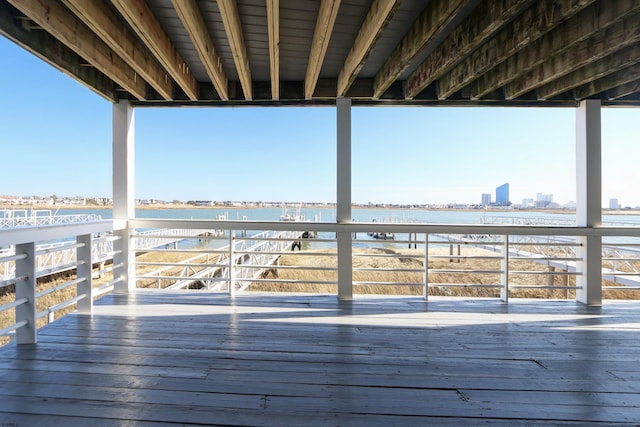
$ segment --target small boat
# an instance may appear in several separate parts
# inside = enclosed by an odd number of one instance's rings
[[[304,221],[304,217],[301,213],[301,206],[299,205],[295,207],[295,212],[292,213],[289,208],[285,205],[283,205],[282,213],[280,216],[280,221],[299,222]]]

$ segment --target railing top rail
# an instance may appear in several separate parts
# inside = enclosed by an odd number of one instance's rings
[[[640,227],[616,227],[602,226],[598,227],[499,225],[469,224],[389,223],[344,223],[340,224],[321,222],[291,222],[269,221],[225,221],[203,220],[149,219],[130,219],[129,226],[136,228],[163,228],[204,229],[208,228],[230,230],[262,230],[330,232],[368,232],[372,231],[398,233],[460,234],[534,235],[543,236],[623,236],[640,237]]]

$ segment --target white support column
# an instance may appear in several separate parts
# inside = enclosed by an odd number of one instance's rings
[[[424,262],[423,283],[424,281],[423,288],[423,297],[425,301],[428,301],[429,285],[429,279],[428,275],[429,267],[428,269],[429,259],[429,234],[425,232],[425,237],[424,244],[425,242],[424,255]],[[416,242],[417,240],[417,233],[416,235]]]
[[[600,100],[583,100],[577,109],[576,120],[576,184],[577,188],[576,225],[580,227],[596,227],[601,225],[601,207],[602,199],[601,176],[601,104]],[[602,302],[602,262],[601,255],[602,241],[600,236],[588,236],[577,239],[582,245],[580,252],[582,260],[579,264],[579,270],[582,274],[576,277],[577,286],[581,288],[577,290],[577,301],[592,306],[599,306]]]
[[[336,102],[337,110],[337,224],[350,224],[352,219],[351,206],[351,98],[338,98]],[[352,237],[350,232],[337,232],[337,239],[338,291],[338,300],[352,300],[353,296],[352,267]]]
[[[16,277],[26,277],[24,281],[16,283],[15,288],[15,300],[27,299],[27,302],[16,307],[15,319],[17,323],[24,321],[28,322],[16,330],[16,340],[17,344],[31,344],[37,342],[37,335],[36,316],[37,312],[36,301],[36,273],[35,242],[16,245],[15,254],[26,254],[26,258],[16,261]]]
[[[128,101],[122,100],[113,106],[113,215],[116,232],[120,238],[114,242],[116,253],[114,257],[114,276],[122,280],[114,285],[117,292],[129,292],[135,288],[132,257],[133,259],[132,245],[129,237],[128,220],[135,217],[135,162],[134,109]]]
[[[502,272],[501,277],[501,300],[504,302],[508,302],[509,296],[509,291],[508,287],[509,283],[509,236],[504,234],[503,238],[503,242],[501,264],[501,268]]]
[[[229,266],[228,270],[229,278],[228,292],[231,297],[235,296],[236,292],[235,266],[235,230],[230,230],[229,243]]]
[[[78,264],[77,269],[77,275],[78,279],[82,278],[85,280],[76,285],[77,291],[77,296],[85,294],[85,298],[78,301],[77,306],[78,313],[91,314],[93,309],[93,295],[92,272],[92,234],[88,234],[78,236],[77,237],[77,243],[83,245],[77,248],[77,260]]]

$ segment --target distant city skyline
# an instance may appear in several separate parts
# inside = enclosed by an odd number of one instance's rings
[[[433,107],[417,108],[353,107],[352,112],[352,199],[354,203],[424,204],[479,203],[479,195],[508,179],[511,202],[518,203],[539,193],[552,194],[559,205],[575,200],[575,108],[481,108]],[[279,108],[136,108],[136,198],[171,200],[273,200],[335,202],[336,197],[336,111],[331,107]],[[3,179],[0,195],[83,195],[87,197],[111,197],[111,104],[34,56],[0,36],[0,54],[3,59],[0,75],[5,102],[0,105],[0,113],[5,124],[0,140],[3,151]],[[602,108],[602,132],[603,208],[614,198],[623,206],[640,206],[638,159],[640,155],[640,109]]]

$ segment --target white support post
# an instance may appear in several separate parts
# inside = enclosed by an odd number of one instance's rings
[[[113,214],[115,230],[120,238],[113,243],[117,253],[114,257],[114,277],[121,280],[115,284],[115,291],[120,292],[129,292],[135,289],[134,271],[132,245],[128,228],[128,220],[135,217],[135,164],[134,109],[128,101],[123,100],[113,105],[113,189]]]
[[[601,225],[601,207],[602,199],[601,176],[601,104],[600,100],[583,100],[579,105],[576,116],[576,180],[577,193],[576,218],[576,225],[580,227],[596,227]],[[602,261],[601,257],[602,239],[598,236],[578,237],[578,242],[582,245],[580,252],[582,260],[578,263],[580,275],[576,278],[578,289],[576,295],[579,302],[591,306],[599,306],[602,302]]]
[[[78,279],[83,278],[84,280],[76,285],[77,292],[77,296],[84,295],[86,297],[78,301],[77,306],[78,313],[91,314],[93,310],[93,295],[92,272],[92,241],[93,239],[91,234],[77,236],[77,242],[79,245],[76,251],[77,263],[77,275]]]
[[[37,336],[36,315],[37,311],[36,300],[36,269],[35,246],[34,242],[16,245],[15,254],[26,254],[26,258],[16,261],[16,267],[15,277],[25,276],[26,280],[16,283],[15,288],[15,297],[16,301],[26,298],[27,302],[18,306],[15,313],[16,323],[26,321],[27,323],[16,330],[16,340],[17,344],[32,344],[37,342]]]
[[[231,297],[235,296],[236,291],[235,268],[235,231],[230,229],[229,244],[229,267],[228,271],[229,277],[229,287],[228,292]]]
[[[351,103],[351,98],[338,98],[336,102],[337,110],[337,224],[351,224]],[[353,299],[352,245],[352,239],[351,232],[337,232],[338,298],[346,301]]]
[[[424,276],[423,297],[426,302],[428,299],[429,284],[428,271],[428,263],[429,259],[428,255],[429,251],[429,234],[425,232],[425,238],[424,261],[424,273],[423,271]],[[417,241],[417,233],[416,235],[416,243]]]
[[[509,281],[509,239],[508,235],[503,235],[503,243],[501,263],[501,268],[502,272],[501,277],[501,300],[508,303],[509,295],[509,291],[508,287]]]

